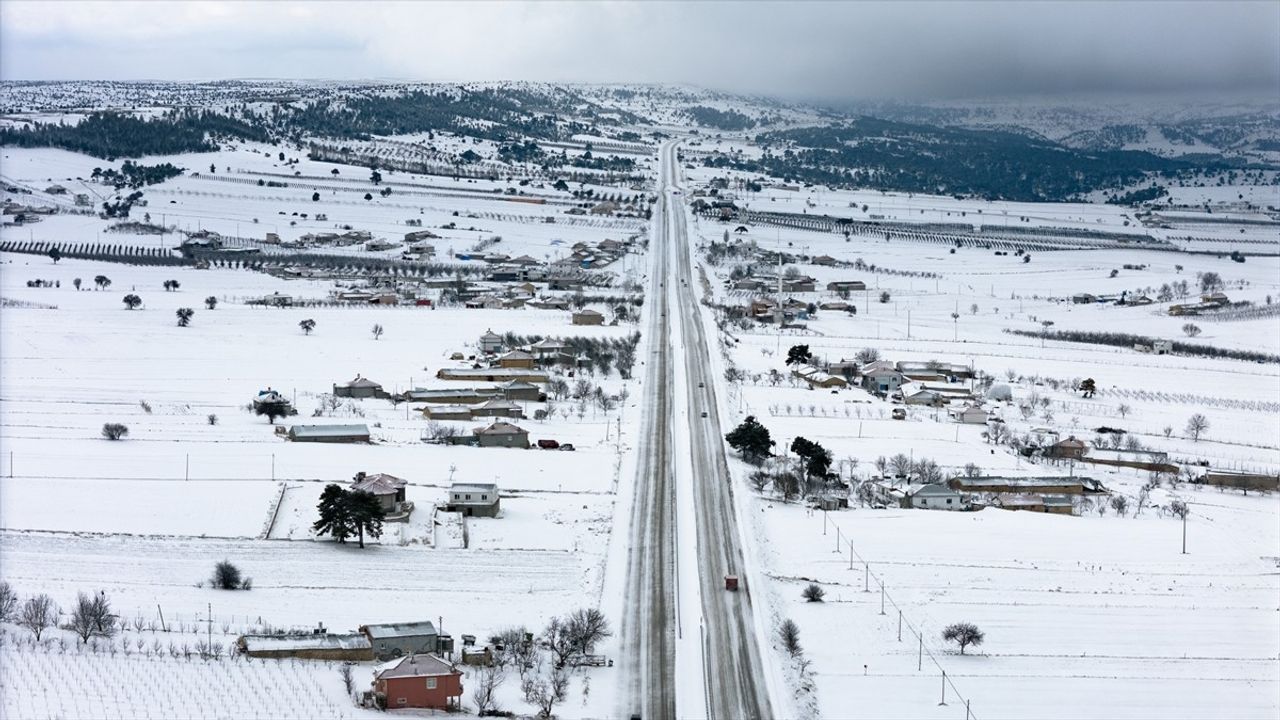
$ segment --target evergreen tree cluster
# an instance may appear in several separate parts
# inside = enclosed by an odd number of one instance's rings
[[[130,160],[125,160],[120,169],[108,168],[104,169],[95,167],[91,175],[92,180],[99,181],[112,185],[117,189],[128,188],[135,189],[148,185],[157,184],[173,177],[179,176],[185,171],[169,163],[164,163],[150,166],[138,164]]]
[[[75,125],[38,123],[29,127],[0,129],[0,146],[33,147],[55,147],[113,160],[117,157],[213,151],[217,149],[216,140],[227,137],[264,142],[270,140],[266,128],[210,111],[174,113],[151,119],[141,119],[130,115],[104,111],[93,113]]]
[[[700,125],[728,131],[738,131],[750,129],[756,126],[756,121],[747,115],[731,110],[722,111],[708,106],[692,106],[685,111],[693,121]]]
[[[906,123],[862,117],[842,123],[769,132],[755,137],[767,149],[760,160],[711,155],[703,161],[708,166],[771,174],[788,180],[832,186],[971,196],[992,200],[1061,201],[1077,199],[1095,190],[1129,186],[1153,174],[1175,174],[1196,169],[1226,169],[1229,163],[1218,155],[1168,159],[1144,151],[1081,151],[1041,138],[1000,130],[977,130]]]

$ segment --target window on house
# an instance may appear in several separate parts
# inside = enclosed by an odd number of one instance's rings
[[[482,494],[480,499],[483,501],[487,500],[487,494]]]
[[[426,689],[431,690],[437,689],[437,679],[433,677],[426,679]]]
[[[948,503],[946,504],[952,504],[952,499],[948,498],[946,502]]]
[[[465,497],[466,500],[471,500],[471,495],[469,494],[468,493]]]
[[[407,699],[405,698],[398,698],[397,700],[397,704],[402,705],[408,704],[407,703]]]
[[[923,505],[927,505],[927,498],[922,498],[921,500],[921,504]]]

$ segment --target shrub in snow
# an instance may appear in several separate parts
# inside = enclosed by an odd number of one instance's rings
[[[242,577],[241,572],[238,567],[228,561],[224,560],[216,564],[210,582],[215,589],[231,590],[240,589],[251,590],[251,579]]]
[[[822,602],[825,596],[825,592],[822,587],[815,583],[810,583],[804,590],[802,593],[803,598],[808,602]]]
[[[779,635],[785,649],[793,656],[797,656],[801,654],[802,650],[799,640],[799,628],[793,620],[785,619],[779,627]]]
[[[130,432],[125,425],[118,423],[107,423],[103,425],[101,432],[104,438],[114,441],[120,440]]]

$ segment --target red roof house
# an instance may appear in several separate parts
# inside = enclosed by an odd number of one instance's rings
[[[451,664],[432,654],[412,654],[384,667],[375,674],[373,684],[375,693],[385,698],[385,705],[387,709],[407,708],[460,709],[460,698],[463,694],[462,673]]]

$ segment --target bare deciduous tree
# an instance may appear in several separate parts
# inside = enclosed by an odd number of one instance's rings
[[[354,692],[354,680],[352,663],[344,662],[339,667],[339,674],[348,696],[352,696]]]
[[[1198,441],[1199,437],[1209,428],[1209,423],[1206,417],[1202,414],[1196,413],[1189,418],[1186,425],[1185,431],[1194,441]]]
[[[0,581],[0,622],[10,622],[14,619],[17,612],[18,600],[17,594],[12,587],[7,581]]]
[[[497,691],[504,681],[506,674],[502,666],[495,664],[480,668],[472,680],[472,699],[476,707],[477,715],[481,717],[492,714],[498,714],[500,710],[497,704],[496,697]]]
[[[944,641],[957,643],[963,656],[968,645],[976,646],[982,644],[986,636],[975,624],[963,622],[953,624],[944,629],[942,636]]]
[[[18,624],[34,633],[36,641],[40,640],[45,629],[55,626],[59,613],[58,608],[50,596],[46,594],[40,594],[29,598],[22,605],[18,617]]]

